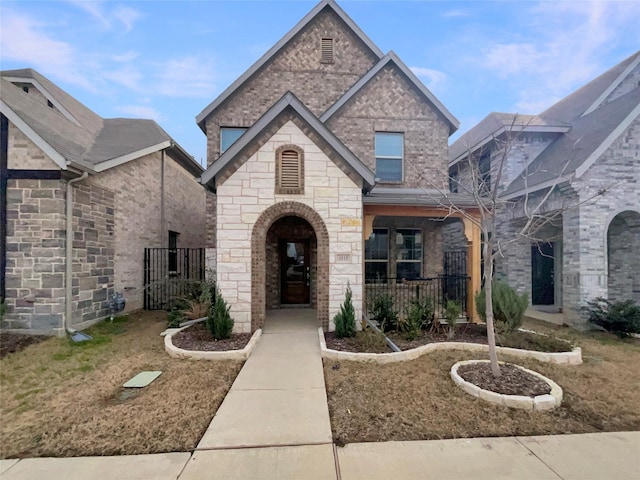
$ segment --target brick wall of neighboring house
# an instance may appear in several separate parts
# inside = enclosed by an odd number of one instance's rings
[[[203,189],[192,176],[165,154],[165,226],[161,226],[161,202],[162,152],[155,152],[144,157],[113,168],[91,177],[89,181],[114,192],[115,210],[115,291],[124,293],[127,302],[126,311],[142,308],[143,304],[142,288],[144,279],[143,274],[144,266],[143,257],[145,248],[168,247],[168,230],[179,232],[178,247],[203,247],[205,240],[205,195]]]
[[[110,314],[107,303],[114,291],[115,243],[114,231],[115,213],[114,192],[89,182],[78,182],[73,185],[73,269],[72,292],[73,297],[71,325],[80,328],[90,324]]]
[[[318,247],[318,318],[326,328],[332,328],[330,322],[344,299],[344,291],[348,281],[351,285],[357,317],[361,314],[362,296],[362,210],[361,187],[355,183],[292,122],[288,122],[218,187],[217,208],[217,277],[223,295],[230,305],[236,331],[248,331],[259,325],[258,315],[252,313],[252,306],[265,306],[265,262],[278,261],[259,252],[266,245],[254,245],[255,235],[265,238],[273,222],[288,212],[296,216],[303,216],[315,229]],[[297,145],[304,150],[304,193],[297,195],[275,195],[275,150],[283,144]],[[278,205],[291,205],[291,209],[279,213]],[[341,252],[347,256],[340,261],[335,257]]]
[[[404,132],[404,181],[402,186],[412,188],[446,188],[448,165],[448,145],[449,127],[430,104],[423,99],[396,68],[388,65],[327,122],[327,126],[335,133],[345,145],[373,171],[375,171],[375,132]]]
[[[38,147],[32,142],[17,128],[9,121],[8,148],[8,169],[31,170],[58,170],[61,168],[52,160]]]
[[[3,317],[1,329],[29,329],[35,332],[51,333],[62,325],[65,301],[64,275],[65,267],[65,182],[58,180],[9,180],[7,187],[6,290],[7,313]]]
[[[363,75],[374,65],[378,58],[369,50],[333,12],[325,11],[320,14],[276,55],[262,70],[244,85],[212,116],[206,121],[207,137],[207,164],[211,165],[220,155],[220,127],[249,127],[288,91],[292,91],[315,115],[319,116],[337,100]],[[334,38],[334,63],[321,63],[321,42],[324,37]]]

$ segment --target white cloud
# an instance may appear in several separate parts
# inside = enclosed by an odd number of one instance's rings
[[[122,113],[127,116],[138,118],[151,119],[160,122],[164,120],[164,116],[158,111],[151,106],[143,105],[126,105],[117,107],[116,110]]]
[[[74,0],[69,0],[70,3],[83,10],[100,23],[103,29],[108,30],[112,29],[115,23],[119,23],[123,25],[126,33],[132,30],[135,22],[143,16],[142,13],[128,6],[118,5],[112,8],[107,2],[98,1]]]
[[[519,97],[513,107],[521,113],[538,113],[612,66],[603,62],[610,52],[633,43],[633,37],[640,41],[637,25],[640,25],[640,2],[595,2],[543,2],[533,5],[521,14],[528,19],[519,29],[517,36],[511,32],[511,37],[516,37],[517,41],[485,41],[485,46],[481,51],[478,67],[487,70],[492,74],[510,83]]]
[[[81,65],[78,52],[69,43],[54,39],[44,32],[45,25],[26,15],[14,13],[5,9],[1,17],[2,34],[0,36],[0,58],[4,60],[16,61],[37,69],[43,73],[51,75],[68,82],[92,90],[96,88],[77,70],[77,66]]]
[[[123,6],[119,6],[114,9],[113,13],[114,17],[118,19],[124,25],[127,32],[131,31],[136,20],[142,17],[142,14],[138,11],[132,8]]]
[[[170,59],[163,63],[155,65],[154,81],[149,86],[155,94],[176,97],[207,98],[212,96],[216,88],[214,83],[215,77],[213,70],[213,65],[211,61],[207,59],[192,56],[182,58]]]
[[[417,76],[421,78],[425,83],[430,90],[437,90],[445,85],[447,80],[447,77],[445,73],[440,71],[423,67],[410,67],[410,70]]]
[[[457,9],[455,10],[450,10],[442,13],[441,16],[446,18],[461,17],[465,17],[470,16],[470,12],[466,10],[461,9]]]
[[[113,61],[121,63],[130,62],[138,58],[140,55],[138,52],[134,51],[129,51],[122,54],[113,56],[112,59]]]
[[[143,90],[143,74],[133,66],[127,65],[121,68],[111,70],[103,74],[103,78],[110,80],[134,91],[139,91]]]

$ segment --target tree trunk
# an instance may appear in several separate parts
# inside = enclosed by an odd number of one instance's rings
[[[492,293],[493,269],[493,261],[492,254],[493,250],[491,241],[487,239],[488,235],[484,236],[486,240],[484,245],[485,289],[486,308],[485,309],[486,321],[487,337],[489,349],[489,356],[492,372],[495,377],[500,377],[501,373],[497,357],[494,324]]]

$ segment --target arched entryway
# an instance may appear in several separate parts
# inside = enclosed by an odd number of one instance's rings
[[[608,300],[617,301],[633,300],[640,304],[640,213],[635,211],[623,211],[615,216],[609,225],[607,232],[608,282]]]
[[[267,309],[273,309],[285,306],[305,306],[316,309],[319,326],[326,330],[329,325],[329,238],[327,229],[321,217],[309,206],[295,202],[280,202],[264,211],[255,223],[252,233],[252,296],[251,319],[252,330],[263,327]]]

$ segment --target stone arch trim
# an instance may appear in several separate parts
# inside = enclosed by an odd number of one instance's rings
[[[296,216],[305,220],[311,225],[315,232],[317,244],[317,280],[316,299],[318,324],[327,332],[329,325],[329,235],[325,223],[317,212],[307,205],[298,202],[288,201],[283,201],[269,207],[262,213],[254,225],[252,232],[251,245],[251,327],[252,331],[263,327],[266,313],[266,239],[268,231],[275,221],[286,216]]]

